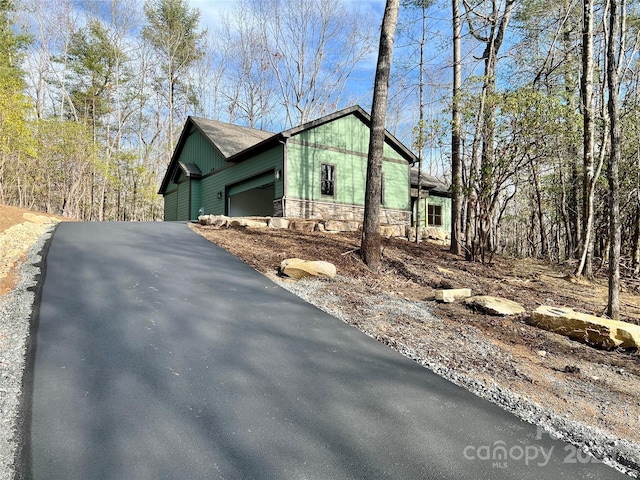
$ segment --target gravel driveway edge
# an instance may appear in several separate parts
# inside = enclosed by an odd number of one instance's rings
[[[51,226],[31,247],[19,268],[18,284],[10,293],[0,298],[0,480],[24,479],[29,477],[28,469],[30,453],[29,449],[30,413],[30,404],[33,369],[29,367],[35,355],[35,334],[38,318],[37,301],[42,283],[40,279],[44,272],[44,260],[55,226]]]

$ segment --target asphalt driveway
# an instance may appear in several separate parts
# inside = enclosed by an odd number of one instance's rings
[[[46,259],[46,275],[42,289],[34,370],[29,474],[37,480],[172,479],[531,479],[628,478],[443,379],[293,295],[179,223],[63,223],[57,228]]]

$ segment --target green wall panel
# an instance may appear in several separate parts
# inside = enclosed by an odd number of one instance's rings
[[[354,116],[348,116],[301,133],[288,142],[288,195],[293,198],[349,204],[364,205],[364,200],[369,132],[368,126]],[[409,184],[409,165],[398,152],[385,143],[383,164],[384,182],[384,207],[394,209],[410,209]],[[335,193],[333,197],[320,195],[320,167],[322,163],[336,165]]]
[[[174,188],[174,191],[164,196],[164,221],[177,221],[177,201],[178,197],[177,192]]]
[[[178,189],[177,196],[178,194],[177,205],[177,220],[184,221],[189,219],[189,182],[184,182],[178,185]]]
[[[191,213],[190,220],[197,220],[199,214],[199,210],[201,206],[201,180],[191,180]]]
[[[446,231],[451,231],[451,199],[446,197],[434,196],[430,196],[427,198],[421,198],[420,215],[420,226],[428,226],[425,219],[428,205],[438,205],[442,206],[442,216],[443,224],[440,228]],[[415,217],[415,206],[414,204],[414,219]]]
[[[384,182],[383,190],[384,196],[384,202],[383,204],[385,208],[410,210],[410,169],[408,164],[404,165],[387,161],[383,161],[382,169]]]
[[[181,163],[194,163],[199,167],[203,175],[207,175],[213,171],[224,167],[228,164],[220,152],[193,126],[190,133],[184,144],[179,160]],[[167,192],[176,188],[177,184],[171,180],[167,187]],[[187,178],[182,171],[177,182],[181,182]]]
[[[222,155],[193,125],[189,136],[186,140],[182,150],[180,160],[184,163],[195,163],[199,168],[204,176],[216,169],[223,168],[226,164],[226,160]]]
[[[210,214],[221,215],[225,213],[224,184],[221,183],[217,175],[211,176],[201,180],[201,203],[205,214]],[[218,199],[216,194],[221,191],[222,198]]]
[[[349,115],[300,133],[294,137],[299,141],[312,144],[325,145],[351,152],[357,152],[366,156],[368,152],[369,140],[369,127],[361,120],[353,115]],[[405,161],[400,153],[399,153],[389,144],[385,142],[383,153],[383,157],[401,160]]]
[[[278,170],[283,171],[283,145],[278,146],[251,158],[215,173],[201,180],[201,203],[206,214],[221,215],[225,213],[225,199],[226,189],[242,182],[251,181],[264,175],[263,181],[268,176],[273,179],[273,171]],[[275,181],[275,195],[274,200],[283,196],[283,175],[279,180]],[[217,198],[218,191],[222,193],[222,198]]]

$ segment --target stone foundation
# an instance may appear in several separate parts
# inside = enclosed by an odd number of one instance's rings
[[[283,216],[284,212],[288,218],[319,219],[353,222],[362,222],[364,215],[364,207],[358,206],[337,204],[325,202],[320,202],[292,199],[278,200],[274,202],[274,216]],[[409,225],[411,221],[411,213],[408,211],[381,208],[380,220],[381,224],[392,225]]]
[[[307,233],[316,231],[332,233],[343,232],[356,232],[362,230],[362,223],[355,220],[333,220],[311,219],[276,217],[233,217],[210,215],[203,215],[198,217],[199,224],[221,228],[236,227],[282,229],[287,229]],[[411,240],[415,239],[415,228],[400,224],[388,224],[382,223],[380,227],[380,234],[386,238],[399,237]],[[446,233],[436,229],[422,228],[421,233],[422,239],[444,245],[449,242]]]

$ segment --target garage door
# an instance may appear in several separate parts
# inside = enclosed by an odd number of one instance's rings
[[[232,217],[247,216],[269,216],[273,215],[273,203],[275,196],[275,190],[274,175],[272,171],[267,173],[257,176],[230,187],[227,191],[227,206],[228,204],[227,215]]]
[[[274,175],[273,170],[264,174],[254,177],[231,186],[228,190],[228,195],[230,196],[238,194],[252,189],[261,187],[269,184],[274,182]]]

